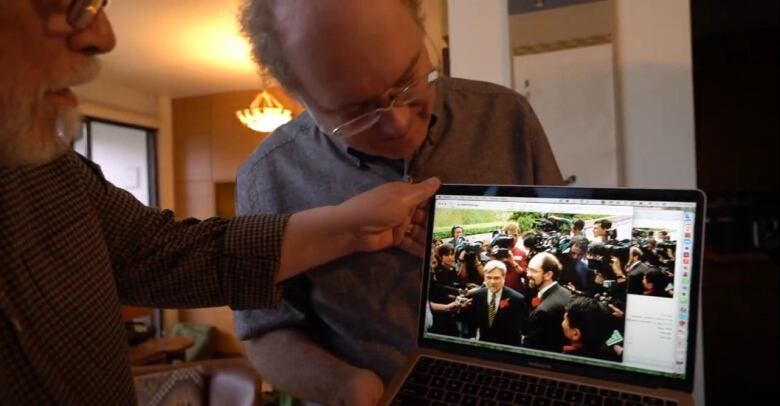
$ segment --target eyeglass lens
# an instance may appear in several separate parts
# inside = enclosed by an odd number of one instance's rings
[[[82,30],[89,26],[100,11],[107,4],[107,0],[73,0],[69,6],[67,18],[68,23],[76,30]]]

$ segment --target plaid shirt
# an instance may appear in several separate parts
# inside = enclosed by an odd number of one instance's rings
[[[226,220],[220,219],[174,221],[172,212],[145,207],[130,195],[107,182],[96,165],[71,152],[46,165],[12,169],[0,168],[0,354],[0,404],[134,404],[135,400],[127,354],[127,340],[119,310],[121,304],[155,307],[204,307],[229,305],[235,309],[272,307],[278,304],[282,294],[274,282],[278,269],[282,235],[287,215],[263,215]]]

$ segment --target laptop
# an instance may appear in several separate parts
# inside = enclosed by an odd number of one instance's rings
[[[705,195],[699,190],[668,190],[466,185],[444,184],[431,200],[428,210],[428,251],[423,272],[417,346],[402,371],[390,382],[380,404],[399,405],[693,405],[693,389],[705,201]],[[587,277],[583,290],[570,281],[555,284],[567,291],[565,305],[545,305],[547,290],[556,291],[551,286],[528,282],[532,258],[515,258],[527,271],[525,278],[503,274],[504,281],[493,278],[491,287],[463,281],[468,272],[457,278],[444,276],[452,260],[437,256],[435,246],[448,244],[461,260],[453,264],[457,271],[462,263],[480,262],[484,275],[495,275],[495,263],[485,262],[507,254],[500,246],[508,237],[499,231],[509,221],[517,222],[525,234],[521,238],[528,255],[554,256],[570,276],[573,268]],[[503,292],[491,315],[484,298],[480,304],[478,295],[490,289],[497,291]],[[573,244],[582,249],[582,237],[572,237],[573,224],[584,225],[582,233],[589,246],[583,255],[572,251]],[[509,335],[498,340],[489,330],[510,319]],[[543,325],[546,334],[539,335],[539,317],[531,314],[546,307],[547,318],[556,320]],[[509,306],[520,302],[516,293],[523,295],[525,306]],[[463,235],[456,239],[451,234],[459,228]],[[438,268],[431,261],[448,262]],[[580,327],[572,335],[574,319]],[[552,281],[553,272],[541,271]],[[517,289],[507,290],[510,280]],[[448,247],[442,256],[453,254]],[[564,278],[564,270],[554,278]],[[485,273],[488,264],[494,268]]]

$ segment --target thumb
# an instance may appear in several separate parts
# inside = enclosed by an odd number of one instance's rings
[[[438,189],[441,183],[438,177],[432,177],[416,184],[410,185],[410,190],[403,199],[405,203],[411,206],[415,206],[430,198]]]

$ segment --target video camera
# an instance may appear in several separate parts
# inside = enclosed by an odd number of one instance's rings
[[[558,242],[558,252],[561,254],[567,254],[570,252],[572,244],[572,238],[569,236],[561,236]]]
[[[489,245],[491,248],[491,252],[496,260],[500,260],[509,257],[509,253],[515,242],[514,237],[508,235],[503,233],[496,233],[493,237]]]
[[[527,236],[524,240],[524,244],[530,248],[529,254],[532,256],[541,252],[547,252],[556,255],[564,254],[568,253],[571,247],[571,238],[557,232],[545,233],[547,234],[538,233]]]
[[[658,242],[656,246],[656,254],[658,258],[658,267],[663,270],[670,272],[673,272],[674,266],[674,257],[676,250],[676,241],[664,241],[662,242]]]
[[[605,306],[612,305],[624,312],[625,309],[625,302],[621,299],[613,295],[610,291],[614,286],[615,281],[609,280],[605,280],[604,283],[605,292],[600,293],[596,293],[593,297]],[[608,282],[611,282],[608,287]]]
[[[473,259],[481,253],[482,245],[481,241],[467,241],[464,237],[460,237],[456,242],[455,247],[456,258],[459,258],[461,252],[465,252],[465,260],[469,262],[473,262]]]
[[[591,245],[588,251],[589,255],[603,257],[610,257],[614,256],[619,258],[625,264],[629,255],[631,244],[629,240],[624,240],[622,241],[614,241],[610,244],[595,244]]]
[[[569,220],[563,219],[547,213],[542,217],[534,221],[533,228],[536,230],[546,234],[549,233],[559,233],[566,230],[567,234],[571,227]],[[564,230],[562,230],[562,226],[564,226]]]
[[[668,249],[672,251],[672,252],[676,252],[676,245],[677,245],[676,241],[664,241],[662,242],[658,242],[656,245],[657,250],[663,250],[665,253],[667,249]]]

